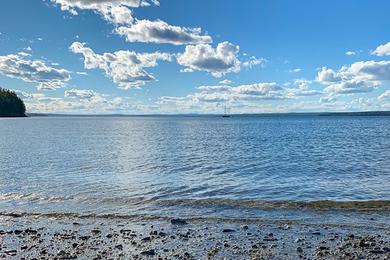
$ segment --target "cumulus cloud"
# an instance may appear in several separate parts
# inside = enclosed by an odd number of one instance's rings
[[[64,69],[59,69],[48,66],[43,62],[39,60],[29,60],[23,55],[17,55],[12,54],[4,56],[0,56],[0,73],[6,76],[23,80],[23,81],[37,83],[37,88],[41,90],[52,90],[63,87],[62,86],[71,79],[70,72]]]
[[[390,81],[390,61],[361,61],[353,63],[349,66],[343,66],[340,70],[336,71],[324,67],[318,72],[317,81],[325,85],[323,92],[325,96],[321,98],[320,102],[325,102],[327,103],[336,101],[337,96],[342,95],[347,95],[370,92],[378,88],[385,83]]]
[[[361,61],[353,64],[346,70],[346,74],[350,73],[354,76],[358,77],[358,78],[366,80],[389,81],[390,79],[390,61]]]
[[[74,15],[78,14],[77,9],[83,10],[87,9],[89,10],[93,10],[98,13],[101,14],[104,19],[115,24],[130,24],[133,22],[132,11],[128,8],[133,8],[141,6],[148,6],[152,4],[158,5],[160,3],[156,0],[51,0],[52,2],[61,6],[61,10],[68,11]]]
[[[322,67],[320,71],[319,71],[317,75],[317,79],[319,82],[326,83],[336,82],[341,80],[340,76],[334,71],[333,70],[326,67]]]
[[[279,99],[283,96],[280,92],[284,89],[283,88],[274,82],[270,83],[261,83],[237,86],[232,88],[232,92],[236,94],[247,96],[251,96],[259,98],[275,99]]]
[[[131,8],[142,6],[159,5],[159,1],[155,0],[51,0],[56,4],[60,5],[62,10],[71,12],[72,14],[77,15],[78,14],[77,10],[92,10],[100,14],[106,21],[110,22],[116,26],[113,32],[125,37],[127,41],[132,42],[161,43],[165,43],[177,45],[189,44],[212,43],[212,38],[207,35],[201,35],[201,28],[190,28],[170,25],[163,21],[159,20],[154,21],[146,20],[139,20],[133,17]]]
[[[339,94],[350,94],[359,93],[370,92],[379,85],[378,83],[361,80],[347,80],[349,81],[344,81],[330,85],[324,89],[325,92]]]
[[[96,54],[91,48],[85,47],[85,43],[75,42],[70,47],[71,51],[78,54],[82,54],[84,57],[84,67],[87,69],[91,69],[98,68],[104,70],[106,76],[112,78],[113,82],[116,83],[120,87],[126,89],[143,86],[147,82],[156,80],[154,76],[147,72],[145,68],[158,66],[157,60],[170,61],[171,59],[171,55],[167,53],[156,52],[152,53],[138,53],[131,51],[119,51],[112,53]]]
[[[116,29],[115,32],[122,36],[125,36],[126,40],[130,42],[162,43],[167,43],[175,45],[191,44],[210,43],[212,42],[212,38],[207,35],[201,35],[201,28],[189,28],[170,25],[163,21],[159,20],[155,21],[143,20],[136,20],[133,25],[127,26],[122,26]]]
[[[384,83],[390,80],[390,61],[360,61],[354,63],[348,67],[344,66],[337,72],[331,69],[324,67],[318,72],[317,79],[320,83],[327,85],[327,87],[323,91],[334,95],[341,94],[348,94],[370,92]]]
[[[390,42],[387,43],[382,45],[379,45],[372,53],[373,55],[382,56],[386,56],[390,55]]]
[[[177,55],[177,60],[179,64],[193,70],[204,71],[211,73],[215,77],[220,77],[228,73],[240,71],[240,62],[237,57],[239,51],[239,47],[225,41],[226,42],[219,43],[215,49],[211,45],[207,44],[190,45],[186,46],[184,53]]]
[[[261,104],[259,101],[271,101],[288,99],[292,100],[307,96],[319,95],[323,93],[309,88],[311,81],[300,79],[293,82],[294,86],[290,88],[286,88],[281,86],[275,82],[265,82],[233,86],[220,85],[212,86],[200,86],[195,88],[200,91],[183,97],[164,97],[159,99],[158,104],[165,107],[173,105],[176,109],[199,109],[205,111],[220,111],[218,107],[223,103],[227,103],[231,106],[240,107],[244,107],[255,106]]]

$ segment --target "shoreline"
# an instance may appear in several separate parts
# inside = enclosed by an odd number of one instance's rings
[[[323,224],[306,224],[288,220],[280,221],[241,220],[191,219],[153,219],[93,218],[35,216],[10,216],[0,215],[0,258],[13,259],[51,258],[66,259],[105,259],[109,258],[120,259],[220,259],[224,257],[228,259],[351,259],[359,258],[370,259],[390,259],[390,227],[358,226]]]

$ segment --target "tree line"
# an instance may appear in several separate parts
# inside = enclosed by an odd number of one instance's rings
[[[23,117],[27,115],[25,115],[26,109],[23,100],[18,97],[15,92],[10,90],[6,89],[0,87],[0,117]]]

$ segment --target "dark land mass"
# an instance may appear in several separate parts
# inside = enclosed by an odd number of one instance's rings
[[[17,96],[15,92],[6,89],[0,88],[0,117],[26,117],[26,109],[23,101]]]

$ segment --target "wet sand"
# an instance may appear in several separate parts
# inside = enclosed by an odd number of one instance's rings
[[[380,227],[373,225],[346,225],[304,224],[293,221],[277,221],[222,219],[176,219],[96,218],[24,216],[4,216],[0,217],[0,258],[11,259],[390,259],[390,227]]]

